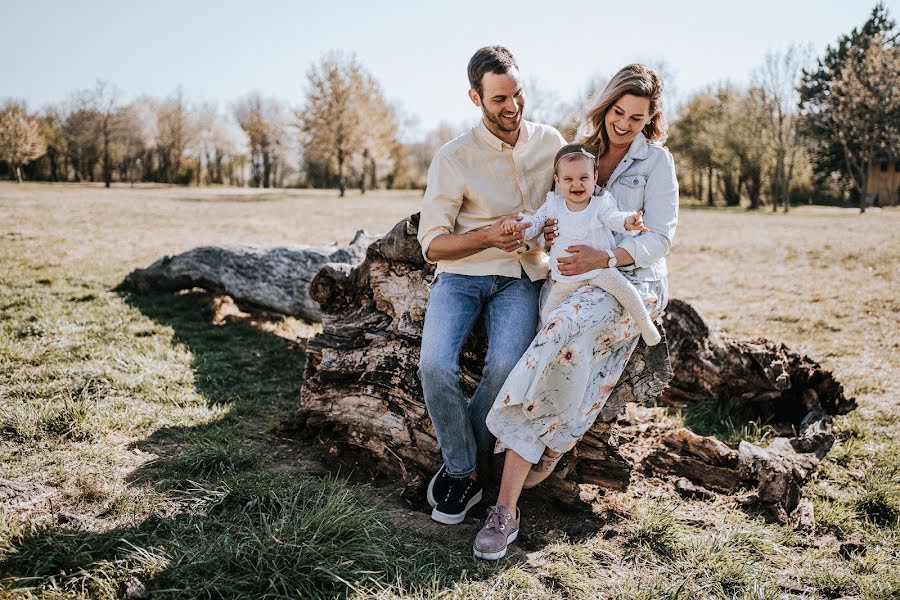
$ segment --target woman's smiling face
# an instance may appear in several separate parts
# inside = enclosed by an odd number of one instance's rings
[[[625,94],[616,101],[608,110],[605,117],[605,127],[611,144],[617,146],[629,146],[637,135],[651,119],[649,112],[650,102],[649,98],[637,96],[630,94]]]

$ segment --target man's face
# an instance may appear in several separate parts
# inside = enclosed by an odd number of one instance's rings
[[[500,74],[489,72],[483,75],[482,80],[483,93],[480,98],[474,90],[470,90],[470,96],[475,104],[481,108],[490,130],[491,126],[502,132],[514,132],[518,130],[521,124],[525,103],[525,99],[517,69],[510,69],[507,73]]]

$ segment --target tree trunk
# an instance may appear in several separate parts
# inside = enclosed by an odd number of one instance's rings
[[[362,169],[360,181],[360,191],[363,196],[366,192],[367,179],[366,177],[368,165],[368,159],[369,153],[368,149],[364,149],[362,157]]]
[[[346,191],[344,173],[344,157],[342,152],[339,152],[338,161],[339,168],[338,173],[338,180],[340,193],[340,197],[344,197]]]
[[[139,292],[177,291],[199,287],[215,293],[231,296],[238,305],[249,310],[257,309],[299,317],[312,322],[322,320],[319,304],[311,299],[308,290],[309,284],[323,266],[329,263],[357,264],[362,261],[368,246],[376,238],[359,230],[349,246],[303,246],[261,247],[249,244],[239,244],[198,247],[173,257],[165,256],[145,269],[135,269],[124,281],[128,287]]]
[[[104,124],[103,133],[103,166],[102,164],[104,184],[106,188],[111,188],[112,168],[110,161],[110,152],[109,148],[110,144],[110,133],[108,124]]]
[[[829,415],[851,411],[855,402],[844,397],[841,385],[815,363],[767,340],[736,341],[714,334],[688,305],[673,299],[663,320],[667,341],[649,349],[641,342],[596,423],[540,489],[562,501],[577,501],[579,483],[621,490],[628,485],[635,471],[684,477],[727,494],[743,490],[781,519],[795,507],[799,489],[833,441]],[[310,285],[310,295],[323,307],[323,332],[309,341],[300,405],[304,434],[328,443],[349,446],[372,458],[380,470],[402,476],[410,486],[422,485],[441,462],[435,434],[423,402],[417,369],[423,321],[434,267],[424,262],[416,236],[419,215],[412,215],[370,246],[360,266],[326,264]],[[620,417],[627,402],[644,403],[660,399],[676,411],[694,402],[724,402],[777,424],[780,430],[801,432],[762,449],[744,442],[737,450],[694,433],[633,427]],[[460,381],[466,394],[471,394],[479,379],[486,342],[484,330],[476,326],[460,356]],[[709,483],[730,480],[730,485]],[[659,397],[668,382],[672,386]]]

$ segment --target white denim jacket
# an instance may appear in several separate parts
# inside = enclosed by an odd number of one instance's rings
[[[617,245],[627,251],[636,263],[619,269],[633,279],[640,281],[655,281],[667,277],[667,268],[665,258],[671,247],[676,228],[678,215],[679,190],[672,157],[666,148],[649,142],[643,133],[638,133],[625,156],[613,172],[605,189],[615,198],[620,211],[644,211],[643,220],[649,230],[635,234],[631,232],[614,234]]]

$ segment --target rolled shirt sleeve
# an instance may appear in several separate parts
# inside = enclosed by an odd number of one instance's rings
[[[429,260],[427,253],[431,242],[441,234],[454,233],[455,224],[463,201],[465,188],[457,166],[447,153],[438,153],[428,169],[426,189],[422,203],[417,237],[420,243],[425,261],[436,265],[436,261]]]
[[[679,190],[672,156],[667,150],[657,155],[655,164],[648,177],[644,192],[643,208],[644,212],[643,221],[648,230],[637,235],[623,238],[618,245],[631,255],[637,268],[647,267],[668,254],[673,240],[677,223]]]

